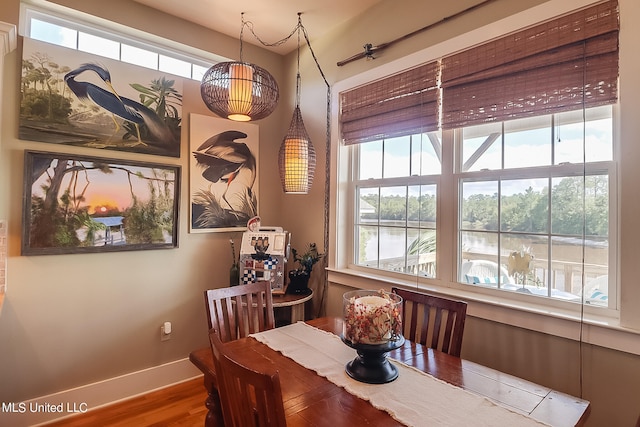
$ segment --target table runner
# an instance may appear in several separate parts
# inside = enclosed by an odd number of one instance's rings
[[[396,420],[408,426],[506,426],[519,427],[548,425],[498,405],[488,399],[438,379],[426,373],[393,359],[393,362],[399,371],[399,377],[393,382],[377,385],[362,383],[351,378],[345,372],[345,364],[356,357],[355,350],[347,346],[334,334],[318,329],[303,322],[298,322],[290,325],[250,335],[254,338],[305,367],[314,371],[350,393],[368,401],[376,408],[386,411]]]

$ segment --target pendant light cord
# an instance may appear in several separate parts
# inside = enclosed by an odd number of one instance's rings
[[[240,40],[240,52],[239,59],[242,64],[243,60],[243,39],[245,23],[244,16],[244,12],[242,12],[241,15],[241,21]]]
[[[300,66],[300,29],[301,25],[300,18],[300,14],[298,14],[297,37],[297,64],[296,87],[296,91],[295,106],[299,108],[300,102],[300,87],[301,83]]]
[[[329,253],[329,228],[330,194],[331,146],[331,88],[313,49],[307,32],[302,22],[301,15],[303,14],[299,12],[297,24],[287,36],[273,43],[268,43],[262,40],[255,32],[251,21],[245,21],[243,16],[243,30],[245,25],[258,42],[266,47],[277,47],[287,42],[297,31],[298,35],[298,56],[297,61],[298,73],[296,83],[296,105],[299,105],[299,97],[300,75],[299,71],[300,63],[300,33],[301,31],[316,66],[326,86],[326,115],[325,170],[324,207],[324,234],[323,238],[324,250],[324,260],[328,259]],[[322,293],[320,300],[317,316],[324,314],[324,309],[328,285],[328,271],[324,269],[325,274]],[[242,48],[242,30],[241,32],[241,50]]]

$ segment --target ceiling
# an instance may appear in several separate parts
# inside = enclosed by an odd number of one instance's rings
[[[336,26],[358,15],[382,0],[225,0],[190,0],[186,1],[166,0],[133,0],[139,3],[239,39],[242,22],[241,15],[244,11],[244,20],[253,24],[253,28],[258,37],[266,43],[273,43],[287,37],[297,24],[297,13],[302,12],[302,21],[310,38],[318,38]],[[283,55],[293,51],[296,47],[297,37],[285,43],[268,49]],[[244,42],[262,46],[245,26]]]

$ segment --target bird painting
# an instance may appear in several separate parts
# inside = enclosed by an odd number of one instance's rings
[[[115,127],[114,135],[120,130],[120,125],[116,119],[118,117],[133,124],[135,128],[137,140],[131,145],[151,145],[166,149],[176,148],[179,143],[165,122],[151,109],[140,103],[125,97],[120,96],[113,87],[109,70],[99,65],[91,63],[86,63],[64,75],[64,80],[68,87],[82,103],[92,103],[111,114]],[[108,90],[90,82],[77,80],[78,76],[85,72],[93,72],[104,82]],[[143,141],[141,133],[141,125],[148,129],[149,137]]]
[[[212,183],[211,194],[217,194],[220,199],[220,206],[225,213],[235,218],[236,225],[245,224],[247,220],[257,214],[257,199],[253,189],[256,178],[256,158],[245,143],[235,141],[247,137],[247,133],[232,130],[219,133],[209,138],[193,152],[197,166],[204,169],[202,173],[203,178]],[[203,223],[204,226],[212,226],[217,224]]]

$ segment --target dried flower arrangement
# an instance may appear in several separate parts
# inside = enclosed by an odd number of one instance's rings
[[[357,291],[345,294],[344,318],[344,337],[352,343],[357,344],[382,344],[399,339],[402,334],[402,316],[401,307],[402,301],[400,297],[395,298],[389,293],[383,290],[377,292]],[[354,296],[348,297],[354,292]]]

